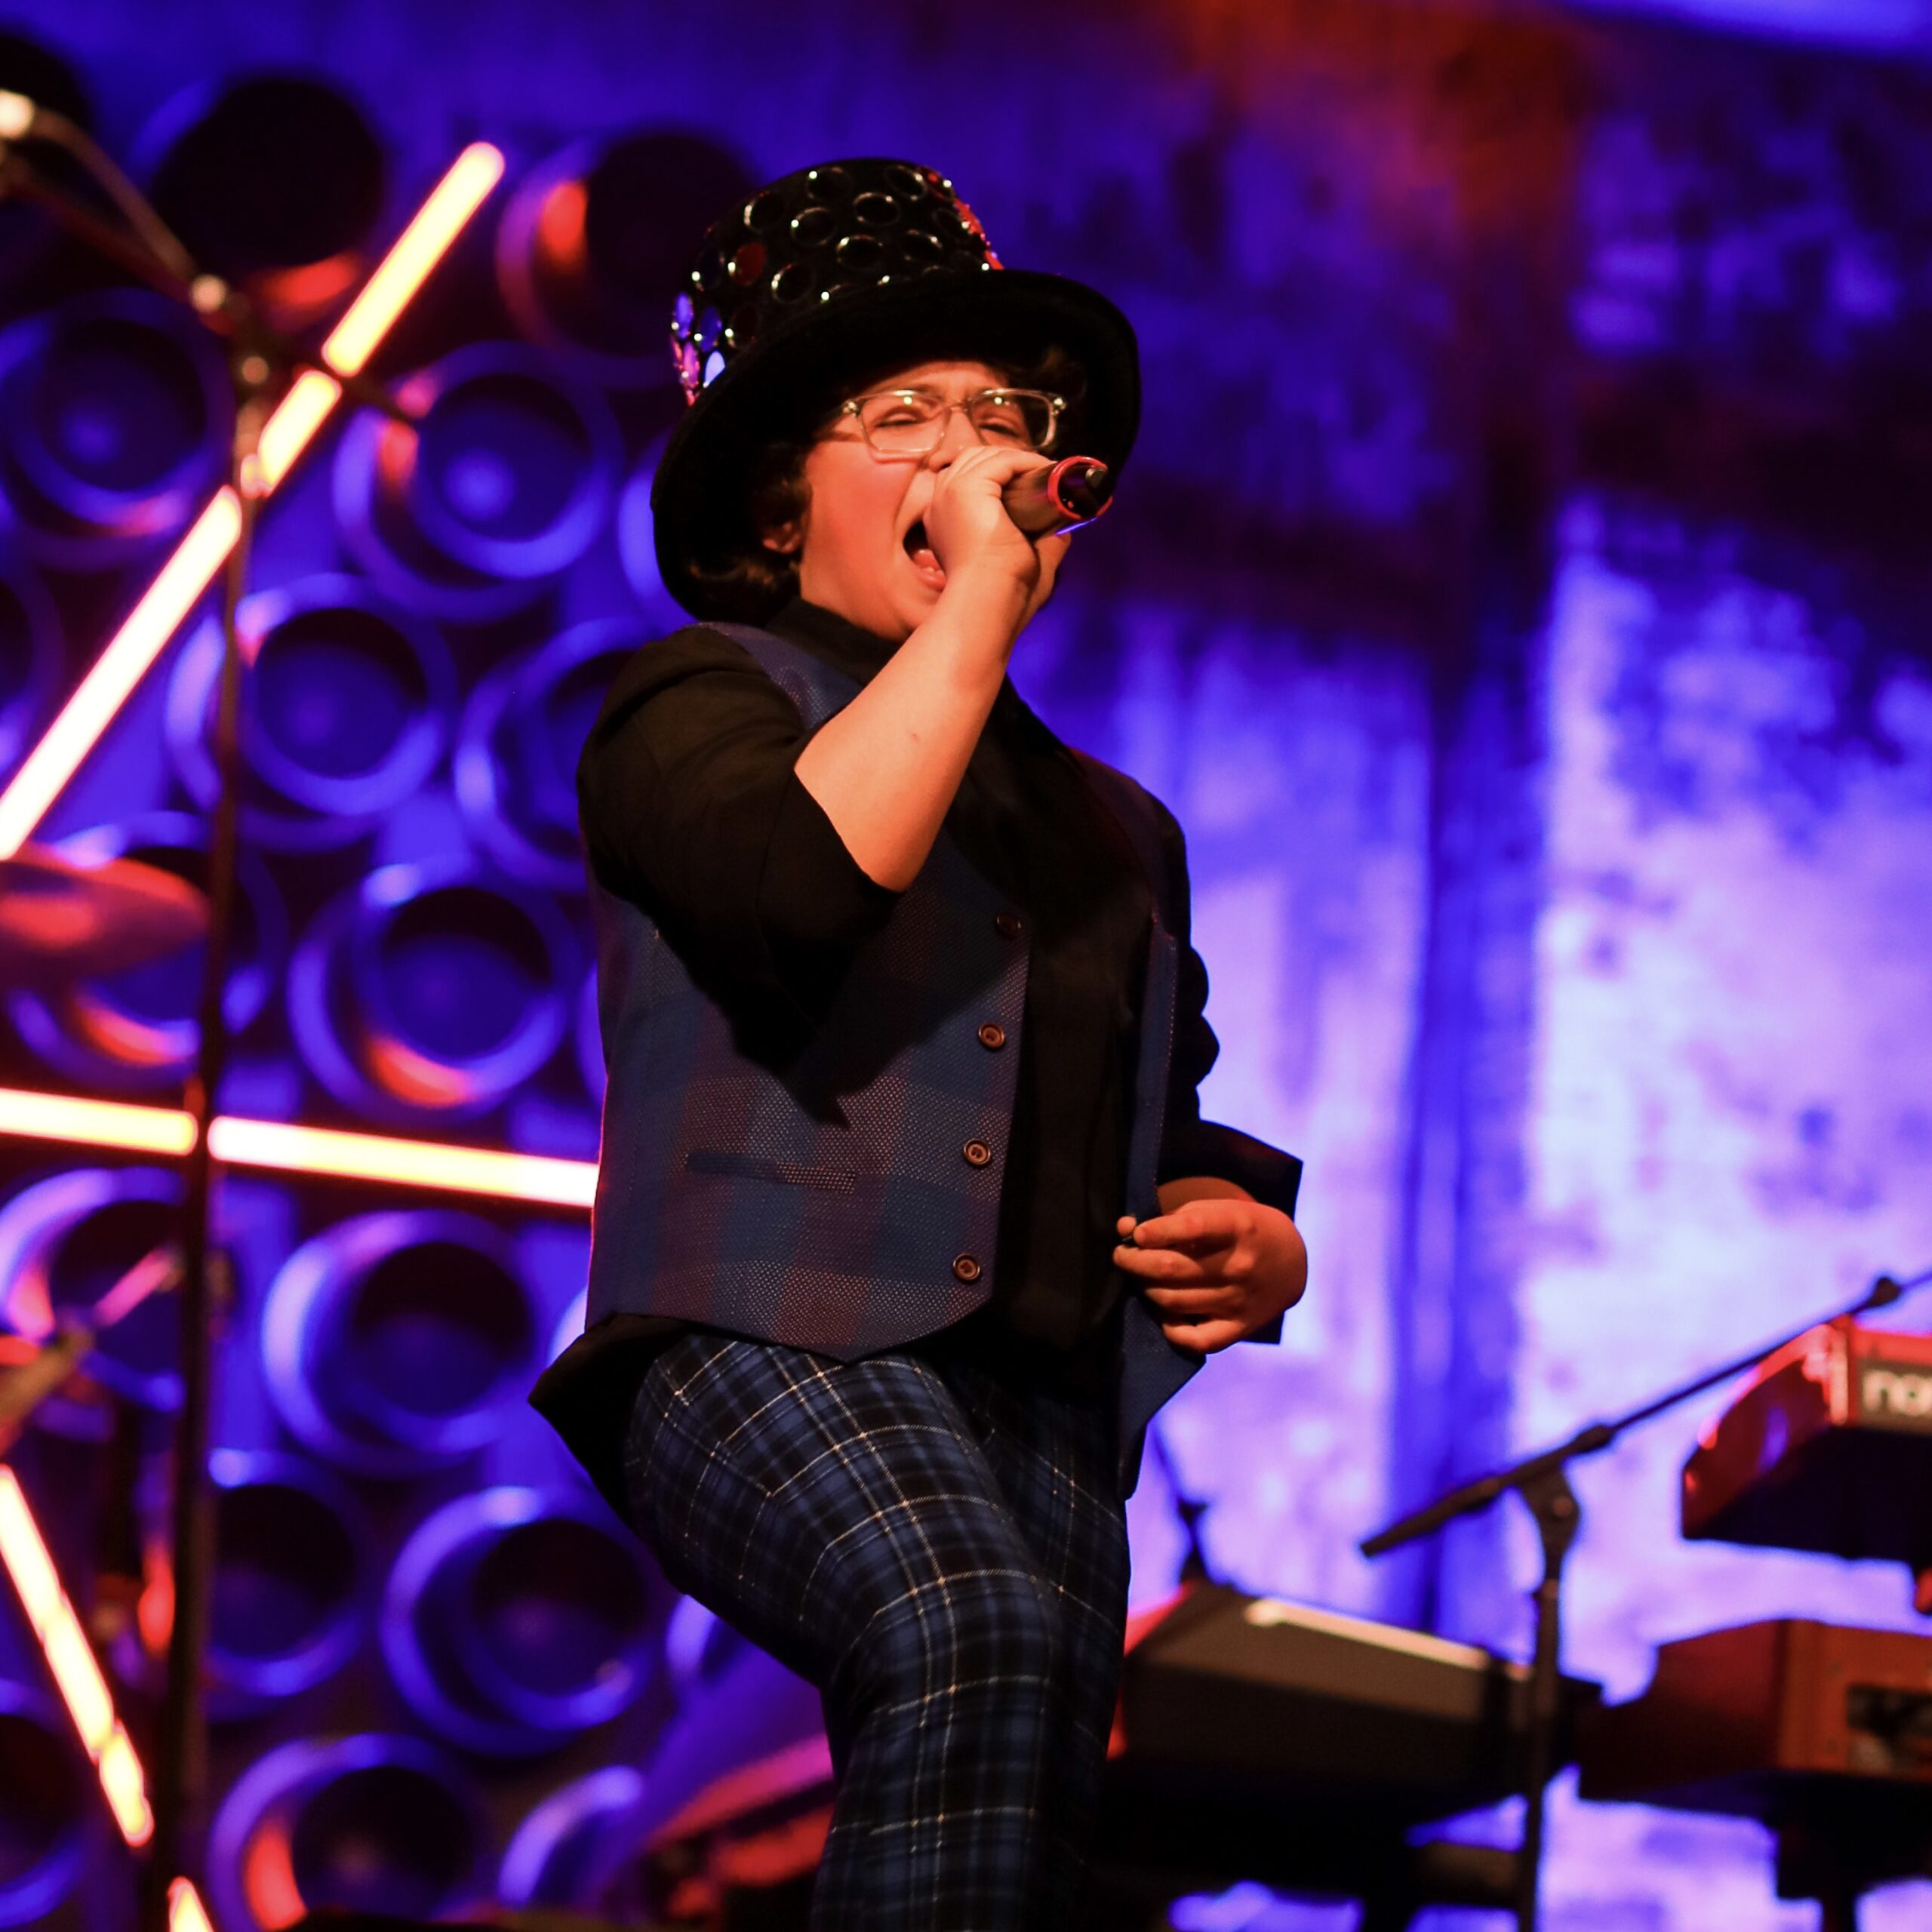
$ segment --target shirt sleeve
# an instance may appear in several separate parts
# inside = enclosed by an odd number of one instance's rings
[[[1183,837],[1177,822],[1162,808],[1160,813],[1163,841],[1168,860],[1169,898],[1181,951],[1174,1041],[1157,1182],[1206,1175],[1233,1182],[1257,1201],[1294,1215],[1303,1166],[1300,1159],[1235,1128],[1201,1118],[1198,1087],[1219,1058],[1220,1043],[1205,1016],[1210,981],[1204,963],[1191,943],[1189,891]],[[1279,1318],[1250,1338],[1259,1341],[1279,1341]]]
[[[615,679],[584,746],[577,770],[578,808],[589,865],[599,884],[651,913],[694,969],[718,977],[743,995],[775,995],[808,1015],[823,1009],[852,952],[884,924],[900,895],[872,881],[851,857],[829,818],[796,777],[795,761],[810,737],[792,702],[735,641],[700,626],[641,648]]]

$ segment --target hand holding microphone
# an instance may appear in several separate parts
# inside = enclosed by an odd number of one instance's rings
[[[1029,538],[1069,533],[1095,521],[1111,506],[1112,477],[1108,465],[1089,456],[1068,456],[1044,469],[1028,469],[1004,485],[1001,497],[1008,516]]]

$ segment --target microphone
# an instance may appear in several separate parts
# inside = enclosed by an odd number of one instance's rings
[[[1029,537],[1064,534],[1093,522],[1111,506],[1112,475],[1106,463],[1088,456],[1068,456],[1046,469],[1026,471],[1004,486],[1001,501],[1013,523]]]

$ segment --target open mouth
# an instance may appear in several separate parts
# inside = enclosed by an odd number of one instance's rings
[[[921,577],[935,586],[943,586],[946,574],[930,545],[922,519],[915,521],[906,532],[902,542],[907,555]]]

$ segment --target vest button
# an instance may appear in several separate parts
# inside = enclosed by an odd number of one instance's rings
[[[962,1147],[962,1155],[969,1164],[977,1168],[982,1168],[990,1164],[993,1157],[991,1146],[983,1140],[973,1139],[966,1142]]]
[[[1022,930],[1022,921],[1019,915],[1010,911],[1002,911],[995,915],[994,923],[995,930],[1001,937],[1010,940],[1019,937]]]
[[[1002,1048],[1006,1043],[1007,1035],[1004,1029],[997,1023],[988,1022],[981,1024],[977,1029],[977,1037],[980,1044],[989,1051],[996,1051]]]
[[[975,1282],[980,1278],[983,1271],[980,1262],[971,1254],[962,1254],[955,1257],[952,1264],[952,1272],[959,1280],[966,1283]]]

